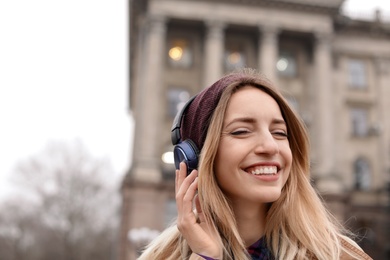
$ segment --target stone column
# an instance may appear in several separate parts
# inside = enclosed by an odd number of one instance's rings
[[[204,61],[204,74],[203,87],[205,88],[220,78],[223,74],[223,66],[224,44],[224,33],[225,23],[218,21],[206,21],[207,30],[205,42]]]
[[[377,85],[377,95],[378,115],[373,123],[376,124],[377,129],[375,133],[379,141],[379,157],[380,155],[379,161],[381,165],[379,175],[381,176],[378,183],[377,182],[378,186],[385,186],[382,184],[390,183],[390,159],[388,155],[390,154],[390,132],[386,129],[390,129],[390,120],[388,116],[388,111],[390,107],[390,102],[388,98],[390,95],[390,90],[388,87],[388,82],[390,82],[390,60],[384,56],[376,56],[374,62],[376,70],[376,79],[373,84]]]
[[[330,185],[329,181],[331,176],[334,171],[334,153],[333,149],[334,145],[334,128],[333,107],[332,74],[331,41],[331,35],[327,33],[315,33],[314,64],[314,78],[313,82],[314,92],[314,98],[313,102],[315,114],[315,129],[314,136],[316,139],[316,170],[316,176],[318,180],[318,185],[320,189],[330,191],[329,189],[340,185],[340,183],[332,183],[336,185]],[[335,190],[331,192],[336,192]]]
[[[163,117],[163,109],[161,109],[161,98],[164,94],[162,78],[162,74],[164,65],[166,32],[166,18],[162,17],[150,17],[148,23],[148,29],[144,49],[144,62],[141,71],[142,75],[136,90],[137,100],[135,115],[136,122],[134,144],[134,159],[132,171],[132,179],[139,181],[157,183],[161,180],[160,159],[160,128]]]
[[[260,25],[259,28],[261,35],[259,44],[258,61],[259,70],[266,76],[277,86],[277,76],[276,65],[278,58],[278,38],[279,30],[276,26],[268,25]]]

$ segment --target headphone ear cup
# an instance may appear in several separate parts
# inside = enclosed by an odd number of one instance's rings
[[[198,167],[198,157],[199,151],[195,144],[192,140],[188,139],[182,142],[181,142],[174,147],[174,160],[176,169],[180,169],[179,168],[180,163],[184,161],[186,163],[187,167],[187,174],[190,174],[190,172]]]

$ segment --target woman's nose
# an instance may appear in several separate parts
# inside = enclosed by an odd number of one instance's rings
[[[269,155],[277,154],[279,151],[279,147],[274,137],[271,133],[267,131],[268,132],[259,133],[258,135],[256,144],[255,149],[255,153],[262,154],[271,154]]]

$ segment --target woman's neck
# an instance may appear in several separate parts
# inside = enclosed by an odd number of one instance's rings
[[[244,242],[246,247],[248,247],[254,243],[260,238],[264,235],[265,229],[265,224],[268,205],[267,204],[249,203],[244,202],[240,201],[240,202],[233,203],[233,209],[235,214],[238,230]]]

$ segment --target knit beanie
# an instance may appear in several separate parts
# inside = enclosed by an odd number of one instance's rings
[[[266,85],[272,85],[266,78],[259,74],[253,75],[243,72],[236,72],[223,77],[210,86],[199,93],[191,103],[187,109],[185,114],[183,117],[181,127],[181,140],[191,139],[200,151],[204,144],[207,132],[213,112],[217,105],[225,88],[235,82],[244,82],[253,80],[254,78]]]

